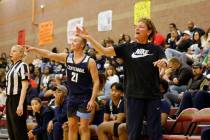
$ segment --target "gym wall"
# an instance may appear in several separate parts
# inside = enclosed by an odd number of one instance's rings
[[[35,0],[35,9],[34,24],[32,24],[32,0],[1,0],[0,5],[0,53],[5,52],[8,54],[10,49],[12,45],[17,43],[17,39],[18,31],[22,29],[26,29],[26,44],[28,44],[39,47],[38,44],[38,24],[44,21],[53,20],[54,24],[54,39],[53,43],[45,46],[41,46],[41,48],[45,48],[49,50],[56,46],[60,52],[64,50],[64,48],[68,47],[66,34],[67,22],[70,19],[80,17],[84,17],[84,24],[87,29],[90,33],[93,36],[99,41],[101,41],[109,36],[113,38],[117,42],[120,35],[123,33],[131,35],[133,37],[134,30],[133,15],[134,7],[134,3],[141,0]],[[197,26],[201,27],[206,30],[210,25],[210,19],[208,13],[210,13],[210,0],[151,0],[151,17],[155,24],[159,32],[160,32],[164,35],[166,35],[168,31],[168,24],[172,22],[176,23],[179,29],[183,30],[186,29],[186,22],[190,20],[194,21]],[[97,19],[98,13],[107,10],[112,10],[113,15],[112,24],[112,31],[102,32],[97,32]],[[39,6],[42,4],[46,5],[43,9]]]

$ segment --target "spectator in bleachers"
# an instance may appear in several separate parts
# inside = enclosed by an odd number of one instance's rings
[[[176,49],[178,40],[180,39],[180,35],[179,37],[177,30],[173,29],[175,30],[173,30],[170,32],[170,36],[166,41],[165,49],[166,48]]]
[[[126,43],[130,43],[131,41],[131,37],[129,35],[125,34],[124,37],[125,44]]]
[[[67,98],[66,98],[68,91],[66,87],[62,85],[57,85],[56,90],[54,93],[55,98],[54,103],[54,118],[48,123],[48,127],[47,130],[49,131],[47,132],[52,134],[52,138],[47,140],[62,140],[63,138],[63,131],[62,127],[63,123],[67,121]]]
[[[187,23],[187,27],[190,32],[192,38],[193,33],[197,31],[199,32],[201,36],[205,34],[205,31],[204,30],[200,28],[195,26],[193,21],[188,21]]]
[[[44,68],[44,72],[42,76],[41,81],[40,89],[41,91],[39,95],[41,98],[44,97],[45,92],[48,90],[50,83],[53,78],[53,76],[51,73],[52,70],[51,67],[47,66]]]
[[[168,67],[172,69],[171,77],[168,79],[167,79],[170,86],[169,87],[170,91],[174,94],[178,94],[185,91],[187,89],[187,85],[189,81],[193,74],[192,75],[192,71],[191,68],[187,65],[182,64],[179,59],[174,57],[175,58],[171,58],[168,63]]]
[[[114,45],[114,40],[112,38],[108,37],[105,41],[105,47],[109,47]]]
[[[119,78],[117,74],[116,75],[116,71],[114,67],[110,65],[105,69],[105,80],[106,78],[105,84],[103,89],[103,93],[102,95],[98,97],[98,99],[103,100],[105,100],[110,99],[111,85],[116,82],[120,83],[119,82]]]
[[[131,41],[131,37],[129,35],[123,34],[121,35],[120,36],[120,37],[118,41],[118,45],[128,43],[132,42]]]
[[[210,46],[208,41],[210,40],[210,27],[206,30],[205,34],[201,37],[201,47],[204,48],[208,48]]]
[[[48,137],[50,137],[47,132],[47,126],[50,120],[54,117],[54,113],[53,110],[48,107],[42,105],[41,99],[36,97],[32,99],[31,103],[32,109],[35,114],[37,125],[36,127],[28,132],[28,136],[30,140],[31,139],[35,137],[36,135],[36,140],[48,140]]]
[[[187,49],[194,43],[192,41],[190,32],[187,30],[186,29],[183,33],[183,36],[181,37],[177,43],[177,50],[183,52],[187,52]]]
[[[171,39],[172,34],[171,34],[174,29],[177,33],[179,37],[180,35],[181,37],[182,33],[177,27],[175,23],[170,23],[169,26],[169,32],[166,37],[166,39],[167,41],[170,37]]]
[[[119,124],[125,122],[125,114],[124,107],[123,92],[123,88],[121,84],[119,83],[113,83],[111,86],[111,99],[107,101],[106,105],[105,103],[104,114],[104,119],[103,123],[100,124],[98,128],[98,136],[100,140],[108,140],[109,136],[113,137],[114,140],[116,136],[117,138],[118,136],[118,128]]]
[[[197,44],[198,47],[201,48],[201,36],[199,32],[197,31],[196,30],[193,34],[192,40],[193,42],[193,44]]]
[[[44,58],[44,56],[42,56],[43,58],[41,60],[41,64],[40,69],[41,67],[41,71],[43,74],[46,67],[52,68],[51,67],[51,66],[50,62],[48,58]]]

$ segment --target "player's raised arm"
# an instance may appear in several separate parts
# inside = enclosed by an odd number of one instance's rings
[[[40,55],[41,57],[48,58],[48,59],[63,63],[65,63],[66,59],[66,58],[68,54],[64,53],[54,53],[44,49],[41,49],[27,45],[23,46],[25,47],[25,51],[29,52],[36,55]]]

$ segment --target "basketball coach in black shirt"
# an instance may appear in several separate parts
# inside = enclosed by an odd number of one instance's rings
[[[128,140],[142,140],[141,136],[142,124],[144,117],[146,117],[147,124],[148,128],[148,132],[150,140],[162,140],[160,112],[160,108],[161,96],[159,86],[160,79],[159,78],[159,68],[164,67],[167,65],[164,52],[160,47],[155,45],[151,43],[156,32],[155,26],[150,19],[145,18],[141,18],[138,23],[135,29],[135,42],[123,44],[115,47],[114,46],[106,48],[102,47],[92,36],[91,37],[85,29],[77,28],[77,34],[82,37],[87,39],[92,45],[96,51],[107,56],[115,56],[123,59],[124,63],[123,65],[125,70],[125,93],[127,100],[127,120]]]

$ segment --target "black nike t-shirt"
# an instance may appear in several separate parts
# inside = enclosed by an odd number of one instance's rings
[[[143,99],[159,99],[160,97],[159,82],[159,71],[157,67],[154,67],[153,62],[154,62],[162,58],[165,58],[165,54],[163,50],[158,46],[156,46],[152,44],[141,44],[134,42],[132,43],[124,44],[117,46],[114,47],[115,52],[117,57],[121,57],[124,61],[125,83],[125,89],[126,97],[131,97]]]

